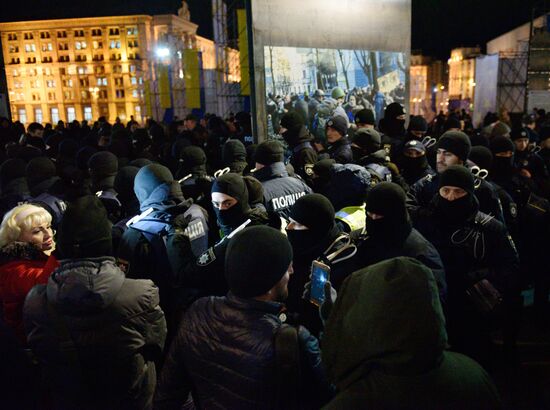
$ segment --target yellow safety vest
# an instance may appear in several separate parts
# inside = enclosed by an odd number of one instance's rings
[[[353,206],[344,208],[339,211],[335,214],[335,218],[343,222],[350,227],[350,232],[357,230],[362,230],[365,226],[366,220],[366,216],[365,203],[361,206]]]

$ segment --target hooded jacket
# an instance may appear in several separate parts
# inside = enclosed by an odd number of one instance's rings
[[[32,244],[24,242],[14,242],[5,246],[0,249],[0,300],[2,304],[2,310],[4,322],[14,330],[19,340],[22,344],[26,344],[26,338],[23,326],[23,307],[25,298],[30,290],[37,284],[45,284],[51,274],[58,265],[56,258],[53,255],[49,257]]]
[[[283,136],[292,151],[289,162],[293,167],[296,173],[306,181],[310,180],[312,173],[312,167],[318,161],[317,154],[311,144],[313,138],[305,126],[301,126],[296,135],[293,135],[291,130],[287,131]]]
[[[62,409],[76,408],[95,409],[151,408],[156,378],[154,360],[158,359],[163,348],[166,335],[166,324],[163,313],[159,306],[158,290],[151,281],[126,279],[112,257],[88,259],[64,260],[45,285],[36,286],[29,294],[25,303],[24,318],[29,344],[42,364],[48,380],[55,408]],[[68,342],[64,332],[68,332],[73,343]]]
[[[350,409],[354,408],[377,409],[499,409],[500,405],[497,391],[489,376],[477,363],[465,356],[446,351],[447,337],[445,330],[445,321],[437,293],[437,287],[432,272],[414,259],[401,257],[388,260],[356,272],[345,281],[327,322],[322,347],[322,356],[330,381],[336,385],[339,394],[324,409]]]

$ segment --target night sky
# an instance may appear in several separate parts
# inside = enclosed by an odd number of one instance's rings
[[[447,59],[451,48],[462,46],[472,46],[479,45],[484,47],[487,41],[528,21],[531,15],[531,6],[541,1],[533,0],[412,0],[413,9],[412,42],[412,49],[421,49],[424,54]],[[0,14],[0,21],[11,21],[76,17],[85,17],[130,14],[158,14],[175,13],[182,3],[178,0],[140,0],[126,1],[106,0],[93,0],[86,2],[79,0],[38,0],[28,1],[14,0],[3,3]],[[189,0],[189,4],[193,21],[199,25],[199,34],[208,37],[212,37],[212,28],[210,22],[210,0]]]

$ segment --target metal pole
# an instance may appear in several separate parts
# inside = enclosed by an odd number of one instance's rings
[[[526,74],[525,85],[524,108],[524,112],[528,114],[529,79],[530,53],[531,55],[531,45],[533,33],[533,29],[535,12],[535,6],[532,7],[531,13],[530,28],[528,45],[527,56],[527,61]]]
[[[252,23],[252,8],[251,4],[252,0],[245,0],[245,6],[247,17],[247,25],[249,57],[250,86],[250,102],[251,108],[252,130],[253,135],[255,142],[258,142],[258,128],[256,118],[257,113],[256,102],[255,70],[254,59],[254,45]]]

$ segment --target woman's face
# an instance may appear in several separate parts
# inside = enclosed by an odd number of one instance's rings
[[[53,233],[52,226],[47,222],[42,224],[34,226],[29,230],[22,228],[21,235],[20,233],[19,241],[31,243],[35,245],[44,252],[50,251],[54,248]]]

